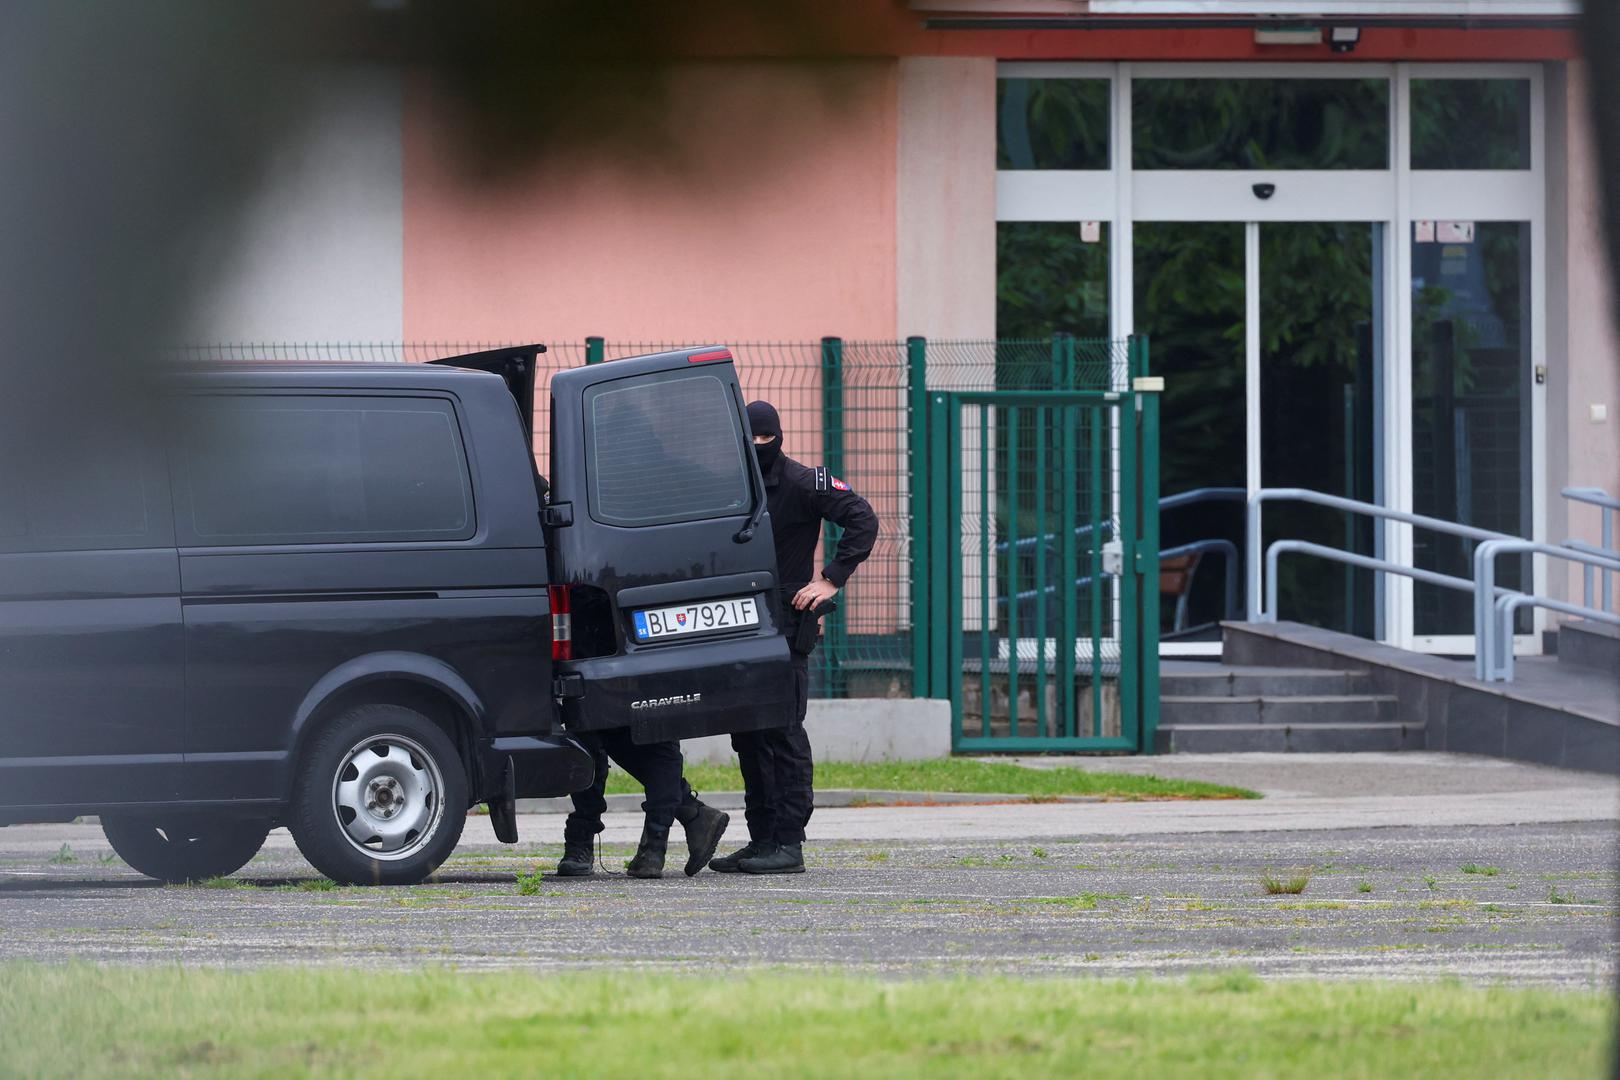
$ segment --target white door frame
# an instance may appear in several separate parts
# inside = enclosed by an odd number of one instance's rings
[[[1001,62],[999,76],[1106,79],[1111,87],[1110,168],[1103,170],[997,172],[997,221],[1109,221],[1110,335],[1118,339],[1134,332],[1134,221],[1238,221],[1245,225],[1246,332],[1245,337],[1247,476],[1250,491],[1259,487],[1259,223],[1270,221],[1364,221],[1384,223],[1381,309],[1384,364],[1381,407],[1381,485],[1387,505],[1409,511],[1413,508],[1411,221],[1421,219],[1529,222],[1531,238],[1531,365],[1546,364],[1546,197],[1545,88],[1540,65],[1508,63],[1131,63]],[[1386,78],[1390,87],[1389,168],[1382,170],[1133,170],[1130,85],[1134,78],[1216,78]],[[1531,168],[1517,171],[1415,172],[1410,168],[1409,91],[1412,78],[1526,78],[1531,86]],[[1379,594],[1383,641],[1426,652],[1471,653],[1474,643],[1469,635],[1421,636],[1415,635],[1412,581],[1385,574]],[[1532,540],[1545,540],[1545,387],[1531,381]],[[1389,524],[1380,536],[1385,550],[1408,564],[1414,554],[1411,527]],[[1515,652],[1538,652],[1546,612],[1535,608],[1534,633],[1516,638]],[[1164,655],[1218,654],[1219,643],[1165,643]],[[1264,182],[1277,186],[1270,199],[1258,199],[1252,185]],[[1545,588],[1545,567],[1538,560],[1533,579],[1537,590]]]

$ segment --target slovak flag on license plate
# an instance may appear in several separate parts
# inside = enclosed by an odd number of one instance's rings
[[[677,623],[682,626],[686,625],[687,621],[687,615],[684,613],[677,613],[676,618]]]

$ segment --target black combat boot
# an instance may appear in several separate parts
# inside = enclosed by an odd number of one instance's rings
[[[666,855],[669,832],[669,825],[658,825],[648,822],[644,828],[637,851],[627,865],[627,875],[634,878],[661,878]]]
[[[802,845],[798,843],[784,844],[772,844],[764,845],[765,849],[761,854],[739,861],[739,868],[742,872],[750,874],[780,874],[801,873],[805,871],[802,855]]]
[[[684,828],[689,855],[683,871],[688,876],[695,876],[712,858],[729,823],[729,815],[705,804],[697,802],[693,806],[685,808],[676,815]]]
[[[768,845],[764,842],[751,840],[748,844],[732,854],[723,857],[712,859],[709,864],[710,869],[719,873],[734,873],[739,872],[739,864],[744,859],[754,857],[762,853]]]
[[[582,830],[574,827],[575,823],[571,823],[565,829],[565,848],[564,853],[555,870],[556,875],[562,877],[584,877],[593,875],[595,858],[594,853],[595,831],[588,828]]]

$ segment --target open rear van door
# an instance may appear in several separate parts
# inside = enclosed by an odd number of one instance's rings
[[[432,364],[483,371],[499,375],[505,381],[515,400],[521,417],[526,440],[532,452],[534,434],[534,394],[538,354],[547,351],[541,343],[503,348],[433,360]]]
[[[552,497],[546,513],[553,588],[554,660],[565,723],[574,731],[628,727],[638,743],[781,726],[795,719],[795,684],[787,642],[781,631],[775,555],[762,478],[753,452],[740,387],[729,350],[712,346],[630,358],[555,373],[550,379]]]

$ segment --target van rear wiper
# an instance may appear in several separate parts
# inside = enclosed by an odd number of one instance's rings
[[[733,538],[735,543],[742,544],[751,541],[764,514],[766,507],[766,500],[760,499],[742,528]]]

